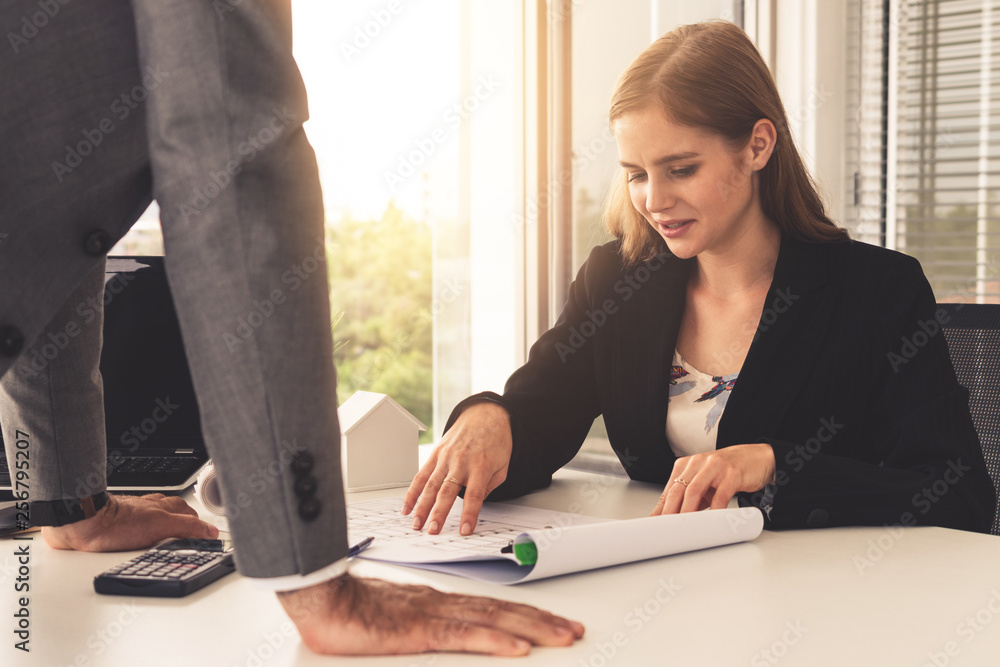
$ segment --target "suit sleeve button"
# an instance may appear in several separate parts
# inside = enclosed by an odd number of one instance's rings
[[[304,475],[308,473],[313,469],[314,463],[313,457],[307,452],[300,452],[293,458],[291,465],[292,471],[297,475]]]
[[[315,494],[317,487],[317,480],[312,475],[306,475],[297,479],[294,485],[294,492],[299,498],[306,499],[311,497]]]
[[[306,521],[310,521],[314,519],[320,514],[321,504],[316,498],[308,498],[300,502],[298,509],[299,514],[302,519]]]
[[[83,248],[85,253],[90,256],[97,257],[106,254],[112,247],[111,237],[109,233],[101,228],[90,232],[84,237]]]
[[[24,338],[23,333],[17,328],[9,325],[0,327],[0,354],[12,357],[19,354],[24,344]]]

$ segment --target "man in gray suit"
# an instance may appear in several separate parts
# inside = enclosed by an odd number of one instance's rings
[[[307,116],[304,88],[291,54],[291,21],[289,0],[0,0],[7,45],[0,46],[0,142],[5,157],[0,163],[0,419],[9,448],[24,433],[30,443],[30,512],[50,546],[69,549],[112,550],[142,548],[169,536],[211,537],[217,533],[180,500],[156,495],[134,498],[109,496],[92,471],[105,469],[102,385],[98,368],[105,255],[155,197],[161,208],[166,267],[199,402],[206,441],[228,498],[244,492],[250,502],[229,517],[240,571],[277,593],[308,646],[325,654],[463,650],[505,654],[525,653],[531,644],[567,645],[583,634],[582,626],[530,607],[354,578],[345,572],[347,547],[326,272],[306,273],[300,267],[325,260],[322,204],[315,159],[301,127]],[[251,489],[247,480],[274,461],[284,462],[278,475]]]

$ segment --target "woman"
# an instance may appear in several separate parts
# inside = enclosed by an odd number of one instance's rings
[[[966,391],[957,383],[943,336],[925,334],[940,329],[934,297],[916,259],[854,241],[830,220],[794,146],[776,87],[759,53],[740,28],[722,21],[679,27],[648,47],[624,73],[613,96],[610,115],[623,169],[606,209],[607,222],[617,241],[594,249],[577,276],[560,319],[533,345],[528,362],[508,379],[503,397],[488,392],[465,400],[454,410],[442,440],[407,492],[403,512],[414,511],[414,526],[436,534],[460,489],[466,487],[460,532],[471,533],[482,501],[522,494],[548,484],[552,473],[575,456],[596,416],[603,414],[611,444],[631,478],[665,485],[654,515],[725,507],[735,495],[762,508],[770,529],[845,525],[924,524],[988,531],[996,500],[971,421]],[[927,343],[908,357],[914,339]]]

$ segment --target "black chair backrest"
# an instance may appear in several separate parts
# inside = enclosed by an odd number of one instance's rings
[[[937,305],[948,313],[941,319],[944,333],[958,380],[970,392],[970,408],[974,424],[979,437],[989,473],[995,486],[1000,490],[1000,305],[943,303]],[[1000,503],[990,532],[1000,536]]]

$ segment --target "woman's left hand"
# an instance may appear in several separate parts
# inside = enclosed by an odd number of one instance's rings
[[[651,516],[691,512],[707,508],[724,510],[737,492],[756,492],[774,479],[776,465],[772,447],[765,443],[730,446],[711,452],[680,458],[675,462],[670,478]]]

